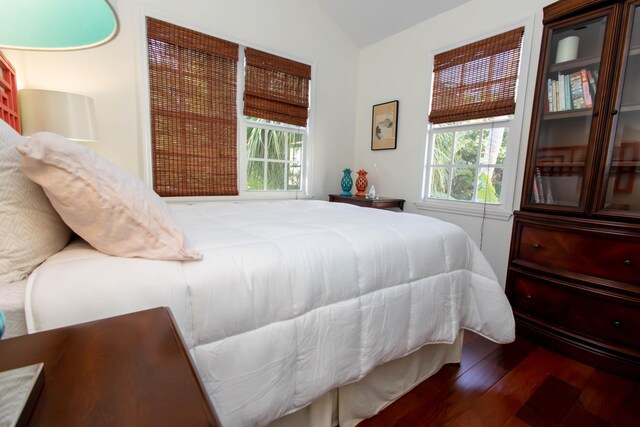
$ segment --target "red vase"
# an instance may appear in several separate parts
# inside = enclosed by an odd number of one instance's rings
[[[357,191],[356,196],[360,196],[364,197],[366,195],[365,192],[367,188],[368,184],[368,181],[366,177],[367,173],[364,169],[362,169],[357,172],[358,173],[358,177],[355,184],[356,186]]]

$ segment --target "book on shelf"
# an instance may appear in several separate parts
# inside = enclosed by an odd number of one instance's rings
[[[595,73],[597,76],[597,71],[592,72],[592,71],[587,69],[587,75],[590,87],[593,100],[595,100],[596,91],[597,87],[597,83],[596,79],[594,76]]]
[[[554,204],[555,202],[554,198],[553,197],[551,187],[549,182],[547,179],[546,186],[546,198],[545,203],[550,204]]]
[[[585,108],[590,108],[593,106],[592,97],[591,97],[588,77],[586,69],[582,69],[580,72],[584,99],[585,103]]]
[[[558,106],[558,111],[563,111],[569,108],[567,107],[569,106],[565,106],[565,93],[564,76],[560,73],[558,73],[558,103],[557,108]]]
[[[533,201],[536,203],[540,203],[540,199],[538,191],[537,183],[535,179],[534,179],[532,187]]]
[[[540,168],[536,166],[535,175],[535,183],[537,186],[537,192],[540,204],[541,203],[546,203],[545,195]]]
[[[577,71],[570,74],[570,85],[572,104],[573,109],[585,109],[585,100],[582,82],[581,72]]]
[[[544,112],[554,112],[567,111],[577,109],[592,108],[595,97],[597,82],[597,71],[592,71],[586,68],[568,74],[558,73],[557,79],[551,78],[547,79],[547,96],[544,100]]]
[[[565,103],[567,111],[572,109],[571,91],[570,86],[569,75],[564,74],[564,78],[565,96]]]

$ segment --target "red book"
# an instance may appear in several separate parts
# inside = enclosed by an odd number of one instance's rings
[[[586,69],[582,69],[580,72],[582,84],[582,88],[584,93],[584,96],[585,108],[591,108],[593,105],[592,98],[590,93],[589,82],[587,73]]]

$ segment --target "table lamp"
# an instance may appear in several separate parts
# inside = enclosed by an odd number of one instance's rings
[[[22,134],[27,137],[39,132],[44,131],[56,133],[74,141],[83,142],[97,142],[97,126],[93,99],[82,95],[48,90],[34,89],[23,89],[19,91],[21,124]]]

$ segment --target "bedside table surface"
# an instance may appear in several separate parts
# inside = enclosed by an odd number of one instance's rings
[[[136,425],[171,426],[179,425],[200,426],[218,426],[217,419],[208,397],[168,308],[158,308],[8,339],[0,341],[0,371],[7,370],[44,361],[44,385],[28,426],[51,425],[89,425],[93,426]]]
[[[370,199],[366,197],[353,195],[351,196],[344,196],[340,194],[329,194],[329,202],[337,202],[351,204],[359,206],[383,209],[390,208],[398,208],[402,211],[405,200],[396,198],[384,197],[379,197],[375,199]]]

